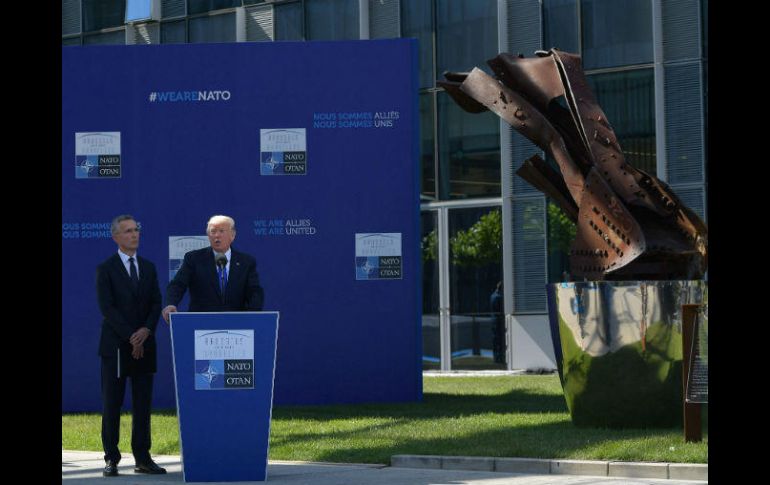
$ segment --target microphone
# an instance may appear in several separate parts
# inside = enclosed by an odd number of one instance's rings
[[[218,253],[215,258],[216,264],[217,266],[221,268],[226,266],[228,261],[226,256],[223,254]]]

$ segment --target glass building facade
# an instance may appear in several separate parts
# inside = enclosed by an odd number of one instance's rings
[[[62,45],[339,40],[409,37],[419,39],[419,86],[423,285],[423,369],[452,370],[537,368],[555,368],[547,327],[545,284],[567,278],[570,270],[566,255],[575,228],[550,201],[514,174],[524,159],[540,151],[491,113],[471,114],[463,112],[435,82],[447,71],[467,71],[476,66],[490,73],[485,61],[504,51],[532,57],[535,50],[553,48],[581,54],[588,81],[615,130],[628,162],[665,180],[693,210],[706,220],[706,132],[707,0],[148,0],[62,0]]]

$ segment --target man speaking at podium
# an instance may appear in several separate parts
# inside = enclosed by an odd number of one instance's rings
[[[180,269],[168,285],[166,293],[166,306],[162,311],[163,318],[169,323],[169,314],[177,311],[177,306],[189,288],[190,294],[189,312],[261,311],[263,304],[263,290],[259,284],[255,258],[251,256],[233,249],[231,245],[235,237],[235,221],[230,217],[222,215],[214,215],[208,222],[206,231],[211,247],[190,251],[186,254]]]

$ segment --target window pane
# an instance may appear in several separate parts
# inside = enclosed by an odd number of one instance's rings
[[[430,199],[436,199],[435,151],[434,146],[435,135],[434,132],[434,93],[425,93],[420,95],[420,152],[422,172],[421,183],[421,191],[422,195]]]
[[[653,62],[652,27],[651,2],[647,0],[583,0],[581,5],[583,52],[583,66],[585,70]]]
[[[128,0],[127,3],[126,18],[126,22],[133,21],[150,19],[152,14],[151,7],[151,0]]]
[[[208,11],[241,6],[241,0],[188,0],[188,14],[194,14],[208,12]]]
[[[419,87],[433,87],[435,82],[433,59],[433,14],[430,0],[412,0],[401,3],[402,38],[414,38],[418,39],[419,58]]]
[[[439,290],[438,243],[436,216],[436,211],[427,211],[421,213],[422,239],[422,259],[423,295],[422,326],[423,348],[422,369],[440,369],[440,359],[441,355],[440,346]]]
[[[499,118],[493,113],[472,114],[464,111],[444,92],[439,92],[438,98],[439,159],[440,167],[440,198],[445,199],[454,199],[474,197],[496,197],[501,195],[500,170]]]
[[[548,282],[553,283],[570,281],[569,252],[569,248],[575,237],[576,233],[576,224],[569,219],[556,204],[549,200],[547,206],[547,226],[548,264]]]
[[[654,79],[652,68],[639,70],[588,76],[588,82],[614,130],[624,153],[626,161],[635,167],[656,175]]]
[[[274,5],[274,30],[275,40],[304,40],[304,20],[301,2],[294,2],[296,3]]]
[[[358,2],[349,0],[305,0],[307,20],[307,34],[308,40],[339,40],[360,39]]]
[[[498,55],[497,0],[475,0],[473,1],[453,2],[443,1],[437,3],[437,77],[443,79],[442,72],[447,71],[470,71],[474,66],[491,73],[486,61]]]
[[[214,42],[236,42],[235,13],[229,13],[227,14],[195,18],[189,19],[189,43]]]
[[[500,207],[482,208],[454,209],[449,211],[450,263],[451,353],[453,370],[466,369],[505,369],[504,319],[502,312],[502,223]]]
[[[113,44],[121,44],[125,45],[125,35],[126,35],[124,30],[115,31],[107,33],[84,36],[83,41],[84,45]]]
[[[184,21],[178,21],[176,22],[167,22],[161,23],[161,43],[165,44],[172,43],[186,43],[186,29]]]
[[[124,20],[126,5],[126,0],[82,0],[83,24],[83,31],[85,32],[120,26],[124,25]]]
[[[562,51],[574,53],[579,53],[578,36],[577,0],[543,0],[544,49],[549,49],[554,47]]]

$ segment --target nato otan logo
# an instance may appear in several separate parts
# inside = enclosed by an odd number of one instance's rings
[[[121,152],[120,148],[121,142],[120,132],[89,132],[87,133],[76,133],[76,149],[75,178],[81,179],[121,178]]]
[[[204,248],[210,246],[210,243],[207,236],[169,236],[169,281],[173,280],[176,274],[181,267],[185,254],[190,251]]]
[[[306,175],[307,169],[306,130],[302,127],[292,129],[260,129],[260,175]]]
[[[356,233],[356,240],[356,280],[403,279],[402,262],[401,233]]]
[[[232,329],[230,330],[194,330],[195,342],[194,346],[195,362],[195,390],[201,390],[254,389],[254,331],[247,329]]]

